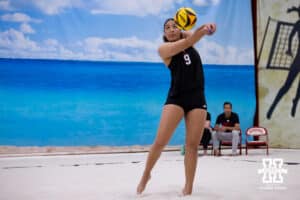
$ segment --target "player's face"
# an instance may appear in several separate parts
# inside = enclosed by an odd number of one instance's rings
[[[225,104],[224,107],[224,112],[226,116],[227,114],[227,116],[231,114],[232,110],[231,105],[227,104]]]
[[[179,28],[178,28],[173,20],[169,20],[165,25],[164,30],[164,34],[167,39],[167,40],[171,42],[176,41],[180,39],[181,32]]]

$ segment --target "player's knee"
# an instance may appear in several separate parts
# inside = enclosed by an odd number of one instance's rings
[[[191,141],[187,142],[186,143],[186,151],[190,150],[191,151],[197,151],[198,149],[199,142]]]
[[[165,141],[159,140],[155,140],[154,144],[153,145],[154,148],[157,149],[163,149],[167,144],[167,142]]]

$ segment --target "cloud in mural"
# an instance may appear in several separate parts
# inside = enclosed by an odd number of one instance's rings
[[[34,34],[35,32],[35,31],[30,25],[26,23],[22,23],[20,26],[20,30],[24,33],[30,34]]]
[[[93,14],[105,14],[128,15],[140,16],[155,15],[159,15],[167,13],[167,11],[171,10],[175,8],[175,6],[185,5],[185,0],[129,0],[125,1],[121,0],[92,0],[88,2],[88,3],[82,0],[52,0],[50,4],[48,0],[42,0],[36,1],[32,0],[27,2],[27,6],[32,6],[38,9],[44,13],[50,15],[55,15],[65,11],[67,9],[77,8],[81,9],[85,9],[89,10]],[[214,6],[219,4],[221,0],[194,0],[191,5],[200,6]],[[1,1],[0,5],[1,5],[8,10],[12,10],[11,1]],[[20,0],[16,0],[16,2],[20,2]],[[15,3],[16,5],[20,5],[19,3]]]
[[[245,49],[237,47],[231,46],[223,46],[213,41],[207,40],[209,39],[203,38],[200,43],[198,43],[196,47],[198,48],[204,63],[217,64],[232,64],[232,63],[240,65],[245,65],[253,63],[254,54],[252,49]]]
[[[15,13],[11,14],[5,14],[1,16],[1,20],[3,21],[14,22],[41,22],[41,20],[36,19],[32,18],[29,16],[23,13]]]
[[[128,15],[144,16],[149,15],[159,15],[167,13],[167,11],[171,10],[171,8],[174,8],[174,4],[176,3],[180,3],[183,1],[181,0],[158,0],[154,1],[144,0],[131,0],[127,1],[113,0],[107,0],[95,3],[95,8],[90,11],[94,14],[107,14]]]
[[[31,40],[25,36],[23,32],[13,29],[9,29],[9,30],[2,32],[0,32],[0,45],[1,51],[4,49],[8,49],[8,51],[6,52],[14,54],[13,52],[26,51],[32,52],[40,50],[36,42]],[[17,56],[17,54],[15,55],[13,55],[13,57]]]
[[[15,9],[11,6],[10,1],[6,0],[1,0],[0,3],[0,10],[3,10],[10,11]]]
[[[43,0],[35,1],[33,0],[29,3],[31,3],[36,7],[46,14],[51,15],[57,14],[64,11],[64,9],[71,8],[81,7],[83,4],[84,3],[78,0],[52,0],[50,4],[48,0]]]
[[[6,0],[0,0],[0,24],[2,28],[0,30],[0,57],[19,58],[40,58],[86,60],[140,61],[161,62],[157,52],[157,48],[162,41],[162,36],[163,32],[161,27],[165,18],[173,15],[177,8],[183,6],[191,6],[196,9],[219,9],[219,6],[225,6],[221,0],[195,0],[186,2],[181,0],[156,0],[155,4],[148,0],[131,0],[127,1],[113,0],[105,0],[101,1],[93,0],[87,3],[80,0],[53,0],[50,4],[47,0],[33,1],[23,2],[19,0],[12,1]],[[232,37],[226,29],[219,29],[216,35],[212,37],[205,38],[196,45],[200,52],[204,63],[217,64],[253,64],[252,39],[245,36],[251,32],[247,27],[232,32],[239,32],[245,37],[233,40],[226,37]],[[202,14],[201,21],[205,21],[218,20]],[[248,13],[248,21],[251,19],[250,10],[247,12],[239,7],[239,12]],[[245,20],[239,24],[246,25]],[[240,19],[247,19],[245,16]],[[231,26],[227,22],[226,25]],[[76,23],[78,26],[76,30]]]
[[[173,8],[175,3],[182,3],[184,0],[157,0],[153,1],[145,0],[129,0],[125,1],[119,0],[94,0],[87,2],[80,0],[53,0],[49,5],[49,1],[45,0],[41,0],[37,1],[32,1],[28,2],[33,6],[39,9],[44,13],[50,15],[54,15],[63,12],[67,9],[76,8],[89,10],[93,14],[105,14],[128,15],[143,16],[150,15],[154,15],[161,14]]]
[[[157,48],[161,42],[159,37],[154,41],[140,39],[136,37],[124,38],[111,38],[89,37],[77,42],[75,46],[66,47],[61,44],[55,39],[47,39],[41,43],[37,43],[27,38],[23,32],[12,29],[11,30],[0,33],[1,38],[0,43],[0,48],[4,47],[14,49],[13,54],[9,57],[51,58],[93,60],[107,60],[142,61],[157,62],[161,61],[157,52]],[[224,47],[214,42],[204,38],[196,47],[199,51],[204,62],[212,64],[248,64],[253,62],[253,50],[241,49],[234,47]]]
[[[201,6],[217,5],[220,3],[220,0],[194,0],[193,3],[194,5]]]

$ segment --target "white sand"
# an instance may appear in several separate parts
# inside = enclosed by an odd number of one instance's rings
[[[272,200],[281,199],[295,199],[299,198],[300,192],[300,165],[284,165],[284,168],[288,169],[288,174],[284,174],[284,183],[279,185],[280,187],[270,190],[262,189],[266,186],[261,182],[262,175],[257,174],[258,169],[262,168],[261,158],[266,158],[263,150],[252,150],[248,156],[229,157],[229,156],[216,157],[210,156],[200,156],[199,159],[193,195],[189,197],[180,197],[180,193],[184,182],[184,172],[183,157],[177,152],[165,152],[155,167],[150,181],[143,195],[139,196],[135,195],[136,186],[138,182],[144,166],[146,157],[146,153],[118,154],[69,155],[59,156],[8,157],[6,158],[0,158],[0,200],[58,200],[62,199],[107,200],[115,199],[119,200],[145,199],[143,200],[188,199],[210,199],[214,200],[221,199],[268,199]],[[273,149],[269,157],[274,158],[283,158],[285,162],[295,162],[300,163],[299,150],[283,150]]]

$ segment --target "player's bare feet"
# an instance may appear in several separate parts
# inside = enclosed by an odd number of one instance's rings
[[[142,177],[142,178],[137,188],[137,193],[138,195],[142,193],[145,189],[146,185],[150,179],[151,177],[151,175],[150,174],[146,175],[148,174],[145,175],[145,173]]]
[[[182,191],[182,195],[185,196],[193,194],[192,193],[192,189],[188,189],[188,188],[189,187],[185,186]]]

